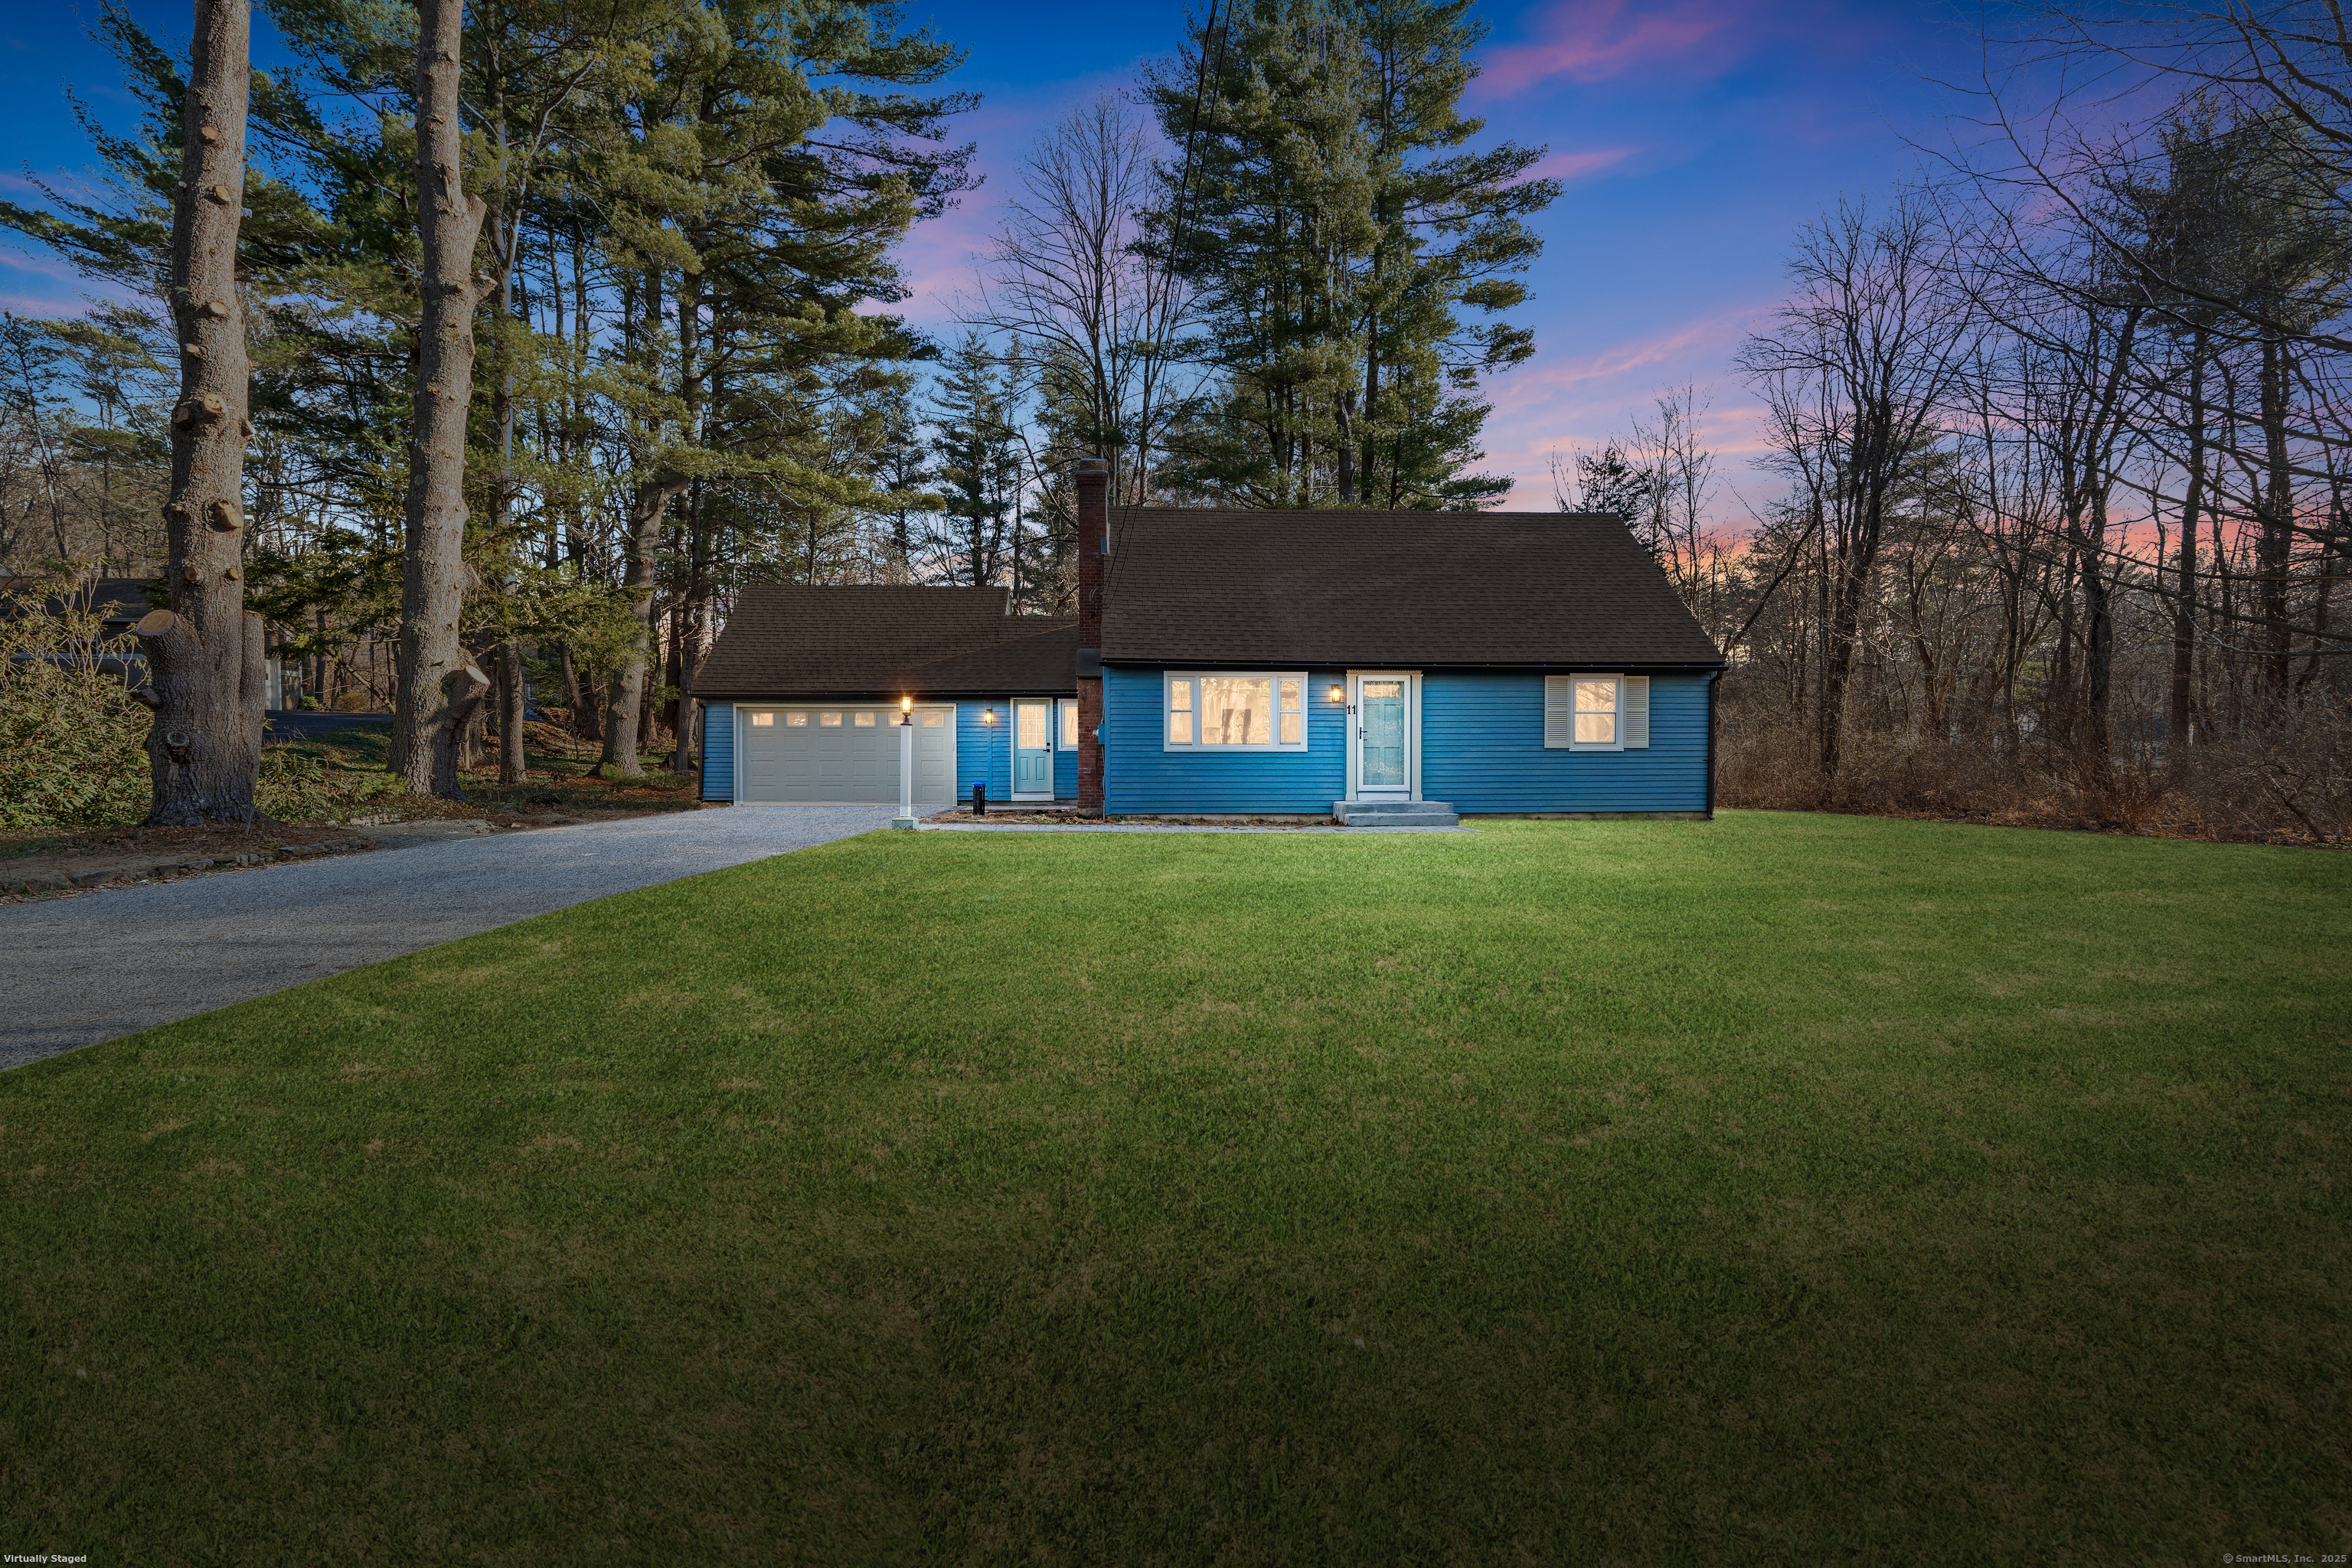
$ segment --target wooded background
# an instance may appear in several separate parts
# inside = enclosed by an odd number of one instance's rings
[[[1209,9],[1125,92],[1078,104],[1026,153],[952,332],[929,339],[899,319],[898,242],[971,186],[951,44],[880,5],[484,1],[465,16],[458,84],[465,189],[481,204],[465,479],[464,647],[498,685],[488,713],[534,698],[628,768],[663,734],[738,585],[752,581],[1001,583],[1034,612],[1068,604],[1072,459],[1109,455],[1121,500],[1178,505],[1479,508],[1509,489],[1479,467],[1487,389],[1536,347],[1512,321],[1539,250],[1526,220],[1559,198],[1533,148],[1487,141],[1460,106],[1483,32],[1465,3],[1279,0]],[[1792,239],[1788,300],[1726,369],[1760,398],[1774,491],[1731,493],[1713,450],[1728,428],[1698,388],[1669,390],[1618,439],[1555,456],[1555,503],[1624,516],[1727,651],[1721,799],[2257,837],[2337,838],[2351,826],[2344,658],[2346,289],[2352,270],[2352,54],[2315,4],[2028,12],[1987,47],[1999,69],[1906,186],[1839,203]],[[253,369],[245,594],[316,699],[379,706],[396,697],[423,302],[415,14],[324,0],[269,6],[301,68],[254,79],[237,279]],[[158,570],[176,374],[167,261],[188,85],[182,56],[111,10],[99,23],[147,113],[136,128],[88,121],[109,185],[57,189],[0,219],[107,284],[110,299],[74,320],[0,321],[0,563]]]

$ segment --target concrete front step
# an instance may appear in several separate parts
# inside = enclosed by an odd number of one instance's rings
[[[1358,802],[1340,801],[1334,804],[1334,816],[1344,826],[1394,827],[1449,827],[1458,826],[1458,817],[1449,803],[1427,801],[1411,802],[1398,801]]]

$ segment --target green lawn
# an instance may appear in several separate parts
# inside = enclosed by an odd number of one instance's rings
[[[2216,1561],[2222,1552],[2343,1552],[2352,1539],[2350,860],[2337,854],[1794,815],[1734,814],[1715,824],[1521,823],[1462,837],[877,835],[567,911],[0,1077],[1,1548],[118,1562],[897,1562]]]

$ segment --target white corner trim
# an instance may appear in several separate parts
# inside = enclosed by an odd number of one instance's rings
[[[1423,675],[1420,670],[1407,671],[1409,721],[1409,785],[1411,801],[1419,802],[1424,799],[1423,782],[1423,729],[1422,717]]]
[[[742,805],[743,786],[743,749],[745,723],[742,704],[730,702],[730,738],[731,767],[730,805]]]

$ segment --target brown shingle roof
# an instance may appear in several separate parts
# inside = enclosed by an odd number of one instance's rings
[[[1075,693],[1076,619],[1007,615],[1009,595],[1003,588],[767,585],[746,588],[694,684],[694,695],[707,699],[955,697]]]
[[[1616,518],[1605,514],[1318,510],[1282,511],[1130,509],[1114,516],[1103,635],[1106,661],[1332,667],[1527,666],[1595,668],[1648,666],[1721,666],[1722,657],[1647,552]]]
[[[153,578],[109,577],[81,580],[70,595],[74,605],[100,609],[114,630],[121,629],[143,617],[151,608],[143,589]],[[53,615],[65,607],[66,600],[53,595],[45,601],[45,608]]]

